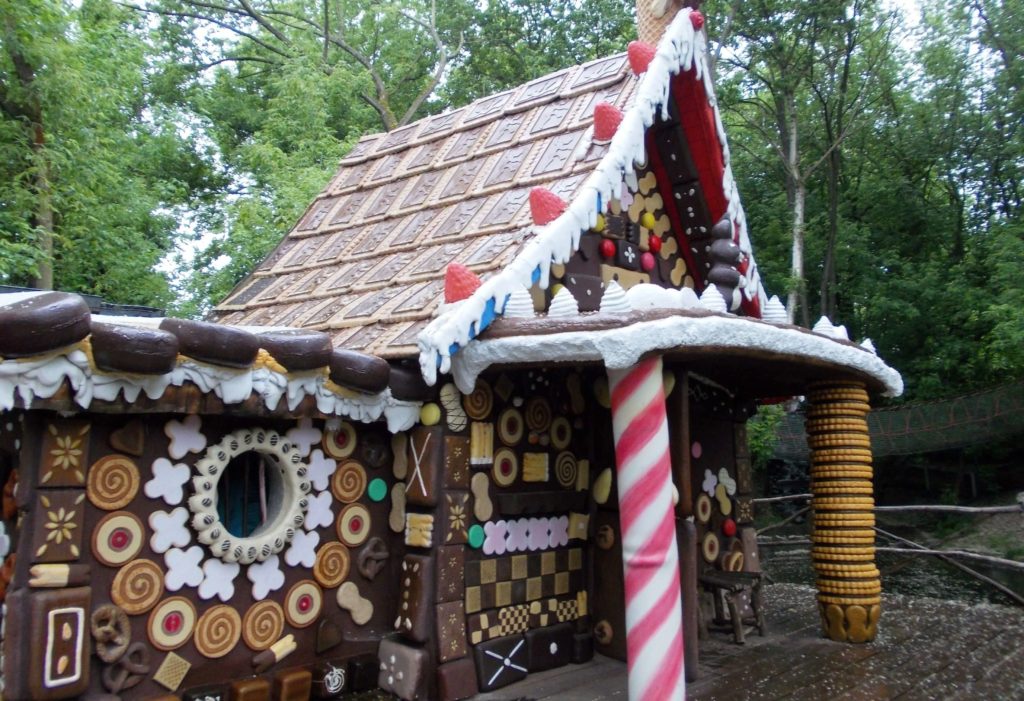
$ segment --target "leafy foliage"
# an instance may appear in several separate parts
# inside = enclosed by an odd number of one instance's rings
[[[634,34],[632,0],[451,0],[124,0],[25,0],[0,7],[0,283],[45,284],[50,267],[54,286],[199,315],[224,296],[278,242],[335,171],[337,160],[365,133],[390,129],[571,65],[622,50]],[[1024,254],[1021,189],[1024,161],[1024,38],[1022,0],[973,0],[957,5],[925,0],[919,17],[903,18],[879,0],[709,0],[703,7],[717,60],[717,86],[761,271],[772,292],[797,292],[799,319],[807,323],[823,312],[859,337],[871,336],[883,357],[904,373],[910,398],[929,398],[1024,375],[1024,287],[1018,282]],[[803,238],[803,264],[793,265],[793,240],[798,230]]]
[[[55,287],[99,294],[122,302],[166,304],[172,296],[166,278],[153,269],[172,244],[177,229],[176,210],[201,204],[219,185],[210,156],[181,135],[173,108],[161,103],[149,85],[149,48],[138,16],[105,0],[86,0],[75,8],[52,0],[30,0],[0,5],[0,24],[3,28],[0,73],[0,203],[0,281],[10,284],[34,284],[51,267]]]

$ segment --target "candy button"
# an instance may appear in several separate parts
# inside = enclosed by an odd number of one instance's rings
[[[475,524],[469,528],[468,535],[468,541],[470,546],[478,550],[484,544],[485,535],[483,527],[479,524]]]

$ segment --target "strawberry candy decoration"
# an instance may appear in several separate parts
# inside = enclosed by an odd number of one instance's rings
[[[595,106],[594,113],[594,139],[598,141],[608,141],[613,137],[616,131],[623,118],[623,114],[621,110],[611,103],[605,102],[600,102]]]
[[[547,225],[559,217],[565,210],[567,206],[566,202],[546,188],[536,187],[531,190],[529,197],[531,215],[535,224],[539,226]]]
[[[634,74],[639,75],[646,72],[656,53],[656,47],[648,43],[639,41],[633,41],[628,44],[627,52],[629,63]]]
[[[446,268],[444,297],[445,303],[452,303],[464,300],[470,297],[475,290],[481,286],[481,279],[467,267],[459,263],[450,263]]]
[[[701,12],[695,10],[690,13],[690,17],[691,23],[695,31],[700,31],[704,25],[704,17]]]

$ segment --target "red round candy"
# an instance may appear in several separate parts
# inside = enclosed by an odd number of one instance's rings
[[[350,528],[353,533],[359,533],[361,530],[363,525],[362,520],[358,517],[353,517],[349,523]]]
[[[703,27],[704,23],[704,16],[698,11],[695,10],[690,13],[690,18],[693,28],[698,31]]]
[[[111,533],[109,540],[109,544],[111,548],[117,551],[120,551],[127,547],[130,543],[130,536],[126,530],[120,528]]]
[[[300,612],[307,613],[312,607],[312,599],[310,595],[304,594],[298,599],[297,606]]]
[[[736,534],[737,528],[736,524],[734,520],[729,518],[723,522],[722,527],[722,531],[725,536],[730,537],[734,536]]]
[[[648,246],[651,252],[655,254],[659,253],[662,247],[662,241],[660,237],[656,236],[650,236],[648,240]]]
[[[648,272],[654,268],[656,262],[653,254],[649,252],[644,252],[641,256],[641,267],[643,271]]]
[[[183,619],[181,614],[175,612],[170,614],[164,619],[163,624],[164,631],[169,634],[175,634],[180,630],[183,624]]]
[[[600,250],[601,255],[605,258],[613,258],[616,253],[616,247],[614,241],[607,239],[601,241]]]

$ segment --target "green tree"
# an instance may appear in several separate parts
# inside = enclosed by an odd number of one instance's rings
[[[0,174],[0,281],[94,293],[120,302],[165,305],[172,297],[165,277],[154,269],[177,237],[176,211],[209,197],[218,184],[205,155],[180,133],[173,112],[155,98],[150,89],[149,47],[136,15],[105,0],[87,0],[75,6],[52,0],[0,3]]]
[[[880,12],[874,0],[833,0],[811,3],[788,0],[757,0],[753,2],[728,3],[728,34],[718,37],[721,59],[717,65],[723,79],[734,84],[727,106],[730,115],[743,126],[742,134],[751,137],[738,142],[746,154],[777,175],[784,184],[790,222],[789,231],[788,312],[792,321],[799,312],[803,325],[811,325],[805,260],[812,260],[807,249],[808,200],[816,178],[825,173],[829,188],[829,232],[823,251],[824,266],[822,308],[827,313],[834,304],[835,271],[834,258],[838,235],[839,180],[842,176],[844,142],[869,123],[865,116],[882,98],[893,77],[884,70],[894,50],[889,36],[895,17]]]
[[[547,0],[494,0],[486,3],[486,9],[479,11],[472,29],[466,33],[467,57],[438,90],[442,99],[453,105],[459,105],[521,84],[556,70],[620,52],[637,36],[633,0],[590,0],[571,2],[551,2]]]

